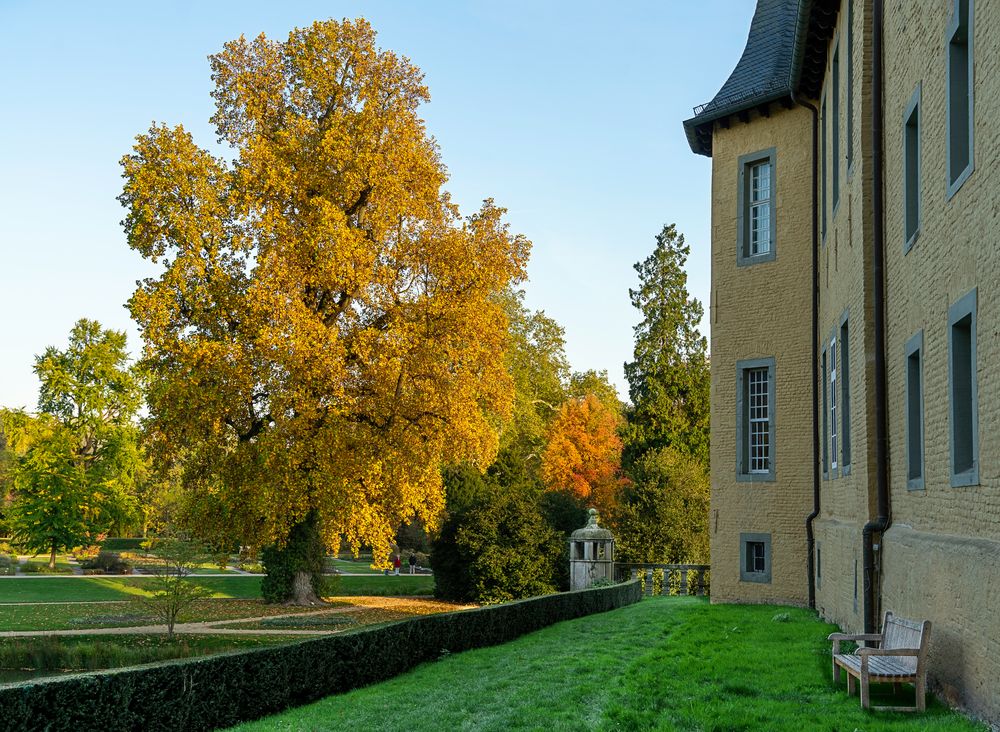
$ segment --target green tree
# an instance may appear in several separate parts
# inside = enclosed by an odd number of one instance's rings
[[[214,157],[183,128],[157,125],[138,137],[132,153],[123,158],[125,229],[130,246],[162,269],[141,284],[128,304],[146,345],[151,422],[167,448],[184,450],[184,489],[202,495],[200,536],[211,524],[250,545],[284,544],[293,528],[316,512],[324,545],[372,546],[376,565],[385,566],[397,526],[418,516],[430,527],[443,509],[440,465],[470,460],[485,468],[498,453],[497,425],[508,417],[514,390],[504,362],[508,330],[500,299],[509,286],[524,277],[530,243],[507,227],[503,210],[488,199],[474,215],[463,217],[445,189],[447,171],[418,111],[430,97],[421,72],[404,57],[377,47],[373,27],[361,20],[323,21],[292,31],[285,40],[238,38],[211,57],[216,134],[229,148],[225,157]]]
[[[150,596],[139,598],[139,602],[167,625],[168,638],[173,638],[175,625],[179,615],[197,601],[212,596],[212,591],[189,578],[201,563],[209,558],[209,553],[197,544],[180,538],[167,537],[149,541],[147,545],[150,553],[160,561],[153,571],[154,576]]]
[[[696,460],[669,447],[646,451],[632,466],[632,481],[623,490],[610,522],[615,532],[617,557],[624,562],[651,563],[700,563],[708,561],[708,544],[709,480],[704,467]]]
[[[509,345],[505,362],[514,384],[514,403],[512,417],[501,429],[501,459],[524,463],[528,474],[536,478],[545,439],[547,426],[566,397],[566,383],[569,377],[569,364],[565,352],[564,328],[542,311],[530,311],[524,304],[524,292],[509,290],[504,296],[504,308],[509,324]]]
[[[446,470],[446,481],[450,498],[447,516],[432,546],[431,565],[435,573],[435,593],[439,597],[456,601],[490,603],[530,597],[555,591],[558,574],[558,564],[563,557],[562,538],[546,521],[539,507],[540,492],[531,484],[498,485],[490,477],[482,478],[472,465]]]
[[[128,362],[125,333],[101,328],[98,322],[84,319],[74,324],[66,350],[51,347],[35,360],[35,372],[41,381],[37,418],[21,412],[6,412],[3,431],[18,445],[18,457],[9,468],[14,495],[9,511],[12,530],[17,540],[34,551],[47,551],[53,568],[58,549],[70,549],[103,532],[130,525],[137,515],[135,489],[146,468],[134,419],[142,399],[139,383]]]
[[[583,372],[575,372],[571,374],[567,388],[567,396],[572,398],[583,399],[592,393],[606,407],[618,415],[623,415],[625,408],[615,386],[610,383],[607,370],[588,370]]]
[[[634,360],[624,366],[632,405],[626,432],[625,464],[630,464],[647,451],[668,447],[690,456],[707,467],[709,452],[709,398],[710,378],[705,339],[697,328],[703,314],[702,303],[688,294],[685,267],[690,249],[674,225],[665,225],[657,236],[654,252],[635,266],[639,279],[639,287],[629,291],[632,304],[641,312],[642,320],[635,328]]]

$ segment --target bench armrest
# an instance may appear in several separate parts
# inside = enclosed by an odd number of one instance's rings
[[[878,649],[865,647],[867,648],[858,648],[855,655],[862,656],[919,656],[921,649],[910,648]]]
[[[881,641],[884,635],[880,634],[855,634],[833,633],[828,636],[828,641]]]

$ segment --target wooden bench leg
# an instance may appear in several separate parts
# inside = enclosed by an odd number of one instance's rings
[[[901,689],[901,683],[897,682],[893,682],[893,691],[894,695],[898,695],[900,693]]]
[[[868,674],[863,671],[860,680],[860,688],[861,704],[862,708],[867,709],[870,707],[870,688]]]
[[[840,680],[840,667],[835,660],[832,662],[833,672],[833,679],[835,684],[839,684]]]
[[[925,692],[926,680],[925,676],[921,675],[915,680],[916,702],[915,702],[917,711],[921,712],[925,711]]]
[[[847,674],[847,687],[849,696],[853,695],[855,690],[855,677],[849,671]]]

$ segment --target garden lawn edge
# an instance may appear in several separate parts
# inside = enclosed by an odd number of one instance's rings
[[[25,683],[0,687],[0,729],[100,731],[133,729],[156,730],[210,730],[256,719],[336,693],[385,680],[444,654],[501,644],[555,623],[611,610],[638,602],[642,596],[638,581],[613,586],[549,595],[477,609],[419,617],[382,626],[279,646]]]

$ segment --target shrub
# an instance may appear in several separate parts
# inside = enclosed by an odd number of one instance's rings
[[[107,551],[136,551],[140,550],[145,539],[141,537],[135,538],[125,538],[118,537],[106,539],[102,544],[101,548]]]
[[[504,485],[488,484],[470,468],[444,474],[448,491],[457,484],[460,501],[449,493],[449,514],[432,546],[431,563],[435,576],[435,595],[441,598],[463,602],[473,601],[491,603],[555,592],[556,565],[562,556],[563,543],[560,536],[545,521],[538,507],[538,493],[532,486],[521,484]]]
[[[131,565],[121,557],[119,553],[101,550],[94,558],[81,562],[81,566],[85,573],[120,574],[128,573],[131,569]]]
[[[100,672],[0,687],[0,729],[44,729],[83,732],[116,729],[161,729],[208,730],[255,719],[335,693],[382,681],[446,654],[508,642],[553,623],[630,605],[642,598],[637,582],[610,587],[557,594],[461,612],[423,616],[370,629],[363,629],[290,644],[108,672]]]

